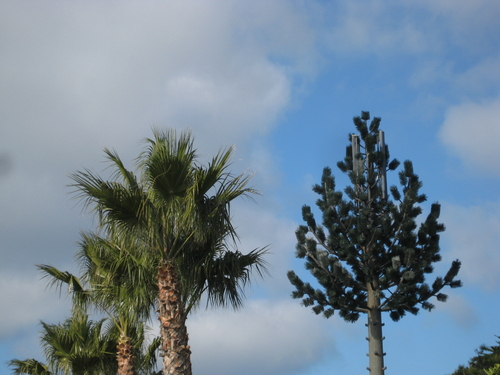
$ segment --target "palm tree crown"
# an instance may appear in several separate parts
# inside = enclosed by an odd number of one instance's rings
[[[16,359],[9,362],[14,374],[45,375],[87,375],[110,374],[116,373],[116,363],[115,359],[116,347],[116,341],[103,326],[104,320],[95,321],[89,320],[87,314],[76,314],[61,324],[49,324],[41,322],[43,329],[41,339],[42,346],[47,363],[47,365],[32,359],[22,361]]]

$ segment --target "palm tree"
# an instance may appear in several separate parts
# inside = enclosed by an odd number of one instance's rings
[[[104,319],[95,322],[88,319],[88,314],[76,314],[61,324],[49,324],[41,322],[43,328],[41,342],[47,362],[47,365],[32,359],[22,361],[15,359],[9,362],[14,374],[45,375],[57,374],[70,375],[85,375],[116,374],[116,340],[103,328]]]
[[[82,233],[82,238],[77,256],[83,276],[77,277],[68,272],[63,272],[50,265],[37,265],[46,277],[50,277],[50,284],[62,288],[63,285],[67,285],[72,296],[74,312],[85,311],[92,307],[99,312],[105,312],[113,324],[113,330],[117,336],[116,358],[119,375],[133,375],[139,372],[149,371],[154,368],[156,357],[153,353],[159,345],[159,340],[155,339],[149,348],[144,347],[145,322],[149,317],[155,303],[156,283],[154,272],[158,265],[158,261],[137,250],[137,243],[127,243],[126,237],[116,238],[104,238],[92,233]]]
[[[230,250],[237,237],[230,215],[230,202],[239,197],[249,197],[257,192],[247,186],[250,176],[242,174],[235,177],[227,171],[233,149],[221,150],[205,167],[198,162],[191,133],[183,131],[178,138],[174,130],[162,132],[155,129],[153,139],[146,139],[147,146],[137,159],[139,177],[127,169],[114,151],[104,150],[115,172],[108,182],[88,170],[78,172],[72,176],[80,199],[89,207],[97,213],[101,227],[110,230],[120,235],[135,236],[146,240],[148,253],[159,260],[157,275],[158,294],[157,299],[163,355],[163,371],[165,375],[191,375],[190,350],[186,325],[187,313],[198,304],[202,295],[206,292],[208,303],[215,305],[230,305],[236,308],[241,306],[244,286],[250,279],[250,272],[253,268],[262,276],[266,264],[262,257],[267,249],[256,249],[247,254]]]

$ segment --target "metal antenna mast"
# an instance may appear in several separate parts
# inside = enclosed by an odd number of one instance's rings
[[[359,158],[360,150],[360,136],[355,134],[351,135],[352,148],[353,170],[357,177],[360,177],[363,173],[363,162],[364,161]],[[358,184],[356,186],[359,188]]]
[[[380,151],[382,156],[381,171],[380,169],[381,183],[382,197],[385,201],[387,198],[387,178],[386,174],[387,170],[387,157],[386,152],[385,137],[384,132],[380,130],[378,136],[379,151]]]

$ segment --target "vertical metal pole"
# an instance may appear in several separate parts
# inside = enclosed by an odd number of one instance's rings
[[[360,139],[359,135],[353,134],[351,136],[352,148],[353,170],[357,177],[361,176],[363,172],[363,161],[359,159],[360,147]]]
[[[378,137],[379,149],[382,155],[382,160],[380,173],[381,177],[381,183],[382,197],[384,200],[387,199],[387,179],[386,174],[387,164],[386,153],[385,136],[383,131],[379,131]]]

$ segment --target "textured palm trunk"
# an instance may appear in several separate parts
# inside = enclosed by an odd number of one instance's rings
[[[377,290],[373,287],[371,283],[368,283],[368,324],[369,358],[369,367],[370,375],[384,375],[385,370],[384,363],[383,341],[382,332],[382,314],[380,308],[380,299],[377,294]]]
[[[188,336],[186,324],[186,318],[179,288],[180,283],[176,267],[172,262],[163,261],[158,269],[159,303],[159,317],[162,342],[163,362],[163,375],[192,375],[190,355],[191,353],[188,343]]]
[[[121,334],[117,348],[117,358],[118,368],[117,375],[135,375],[135,359],[133,347],[131,338]]]

